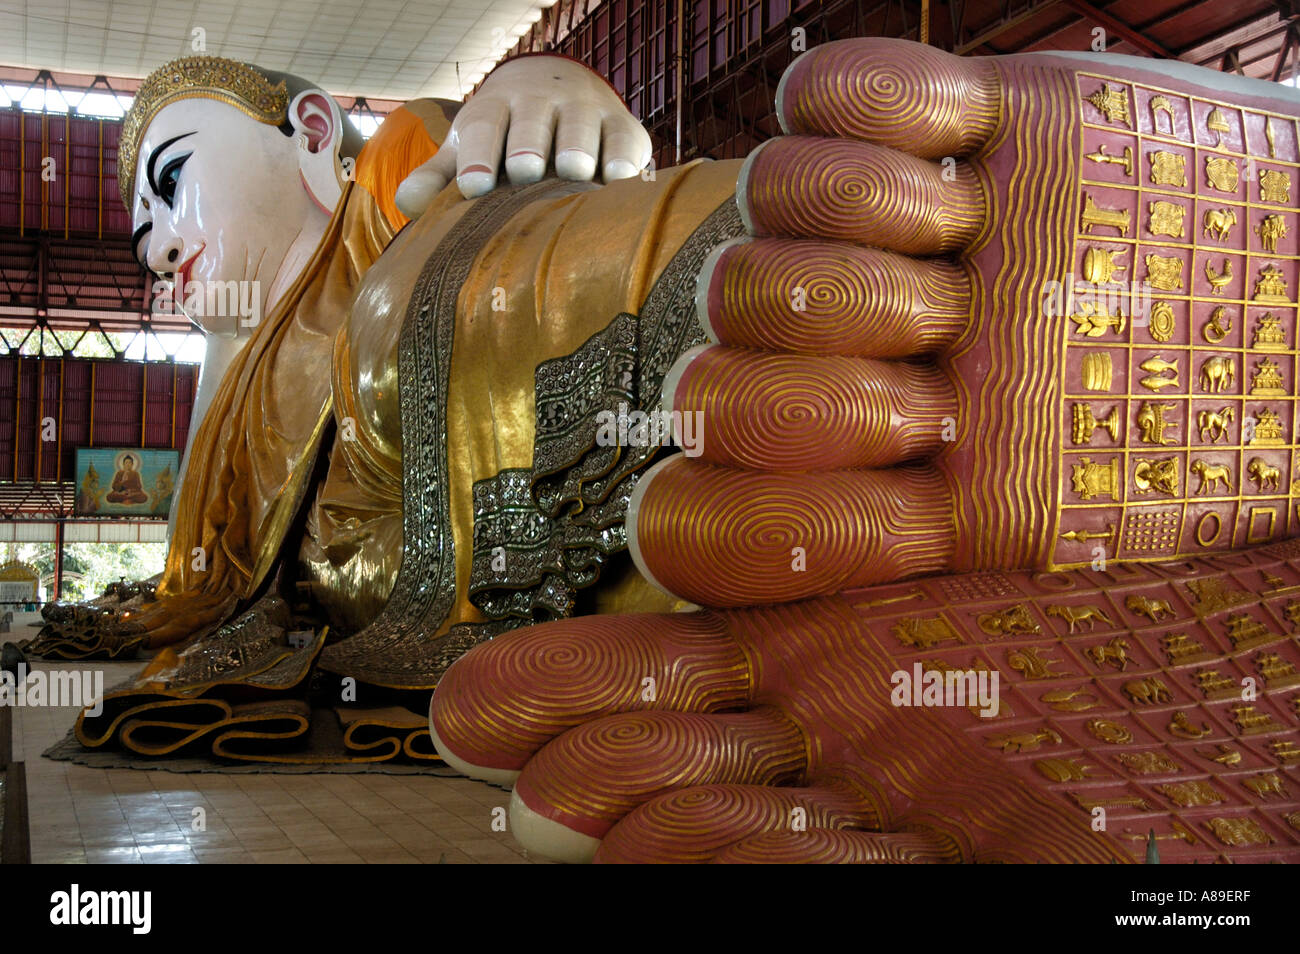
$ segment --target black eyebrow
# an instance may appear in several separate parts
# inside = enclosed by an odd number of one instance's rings
[[[147,176],[148,182],[155,195],[161,195],[160,191],[155,178],[155,165],[158,158],[165,149],[181,139],[193,135],[195,131],[179,135],[162,143],[151,152],[147,165]]]
[[[133,233],[131,241],[131,246],[133,255],[139,264],[147,270],[149,270],[148,266],[140,253],[139,248],[141,239],[150,232],[153,226],[153,222],[146,222],[137,228]]]

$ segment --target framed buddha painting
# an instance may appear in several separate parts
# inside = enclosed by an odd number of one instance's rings
[[[74,512],[77,516],[115,516],[166,517],[170,507],[179,465],[179,452],[175,450],[157,450],[134,448],[83,447],[76,450],[76,488]]]

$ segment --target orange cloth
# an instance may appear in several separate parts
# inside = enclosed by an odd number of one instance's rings
[[[443,137],[449,125],[443,112],[437,104],[427,100],[400,107],[388,115],[357,158],[355,176],[357,183],[373,197],[394,231],[398,231],[410,221],[396,206],[394,199],[397,188],[410,172],[434,156]]]

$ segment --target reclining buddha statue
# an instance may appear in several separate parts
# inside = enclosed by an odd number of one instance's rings
[[[1294,861],[1300,859],[1300,554],[1295,466],[1300,101],[1294,90],[1184,65],[1095,54],[960,58],[905,40],[831,42],[794,60],[776,92],[782,133],[739,162],[702,162],[603,184],[546,176],[467,199],[448,186],[396,237],[382,197],[410,168],[379,174],[380,136],[362,149],[323,237],[227,370],[188,456],[166,570],[154,596],[113,622],[115,637],[160,651],[141,675],[77,728],[83,743],[159,751],[200,744],[225,757],[252,757],[234,722],[292,738],[310,718],[289,704],[360,685],[375,704],[433,691],[427,737],[449,766],[511,790],[510,832],[532,850],[566,861]],[[260,263],[264,252],[168,229],[187,206],[153,188],[199,189],[202,123],[179,100],[142,120],[135,192],[156,208],[147,256],[155,272],[202,262],[210,246],[236,271]],[[257,194],[237,215],[256,218],[291,186],[257,184],[253,151],[200,168]],[[301,649],[284,643],[298,593],[308,593],[322,624]],[[299,114],[308,153],[338,131],[325,99]],[[288,175],[320,207],[329,176]],[[356,753],[379,743],[338,710]],[[281,249],[306,234],[280,215]]]
[[[639,177],[650,156],[650,139],[603,80],[564,58],[538,55],[504,63],[462,110],[430,100],[406,104],[363,147],[331,97],[300,79],[209,56],[166,64],[143,83],[123,126],[120,184],[135,221],[136,251],[174,301],[209,333],[195,427],[172,512],[166,568],[157,583],[88,607],[52,607],[33,651],[81,658],[155,652],[146,673],[112,693],[106,715],[79,723],[81,742],[161,755],[204,745],[227,757],[242,757],[216,729],[237,724],[244,740],[255,723],[274,739],[307,731],[310,708],[297,697],[321,671],[335,674],[375,720],[343,714],[356,757],[429,756],[426,697],[443,669],[465,648],[513,625],[570,614],[583,602],[604,611],[675,606],[635,571],[627,555],[622,520],[635,478],[660,447],[595,446],[588,426],[605,406],[652,407],[671,361],[703,337],[692,317],[695,276],[711,246],[740,232],[732,195],[735,177],[705,164]],[[203,312],[207,288],[234,285],[261,295],[260,317]],[[593,184],[598,161],[606,182],[633,176],[638,188],[612,207]],[[511,186],[493,191],[503,151]],[[437,248],[437,268],[410,265]],[[418,284],[418,320],[404,321]],[[395,280],[411,282],[400,302],[392,295]],[[619,250],[589,265],[596,247]],[[297,613],[304,592],[316,618]],[[361,728],[385,736],[378,751]],[[258,702],[233,712],[229,697]],[[418,256],[392,255],[410,241]],[[401,206],[423,216],[411,225]]]

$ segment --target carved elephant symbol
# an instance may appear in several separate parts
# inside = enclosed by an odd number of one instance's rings
[[[1202,366],[1200,374],[1200,383],[1203,390],[1212,393],[1218,393],[1232,387],[1235,373],[1233,361],[1230,357],[1221,355],[1208,358]]]
[[[1122,691],[1137,705],[1149,705],[1159,703],[1166,703],[1172,701],[1172,694],[1166,685],[1156,677],[1148,677],[1144,679],[1127,681],[1123,684]]]

